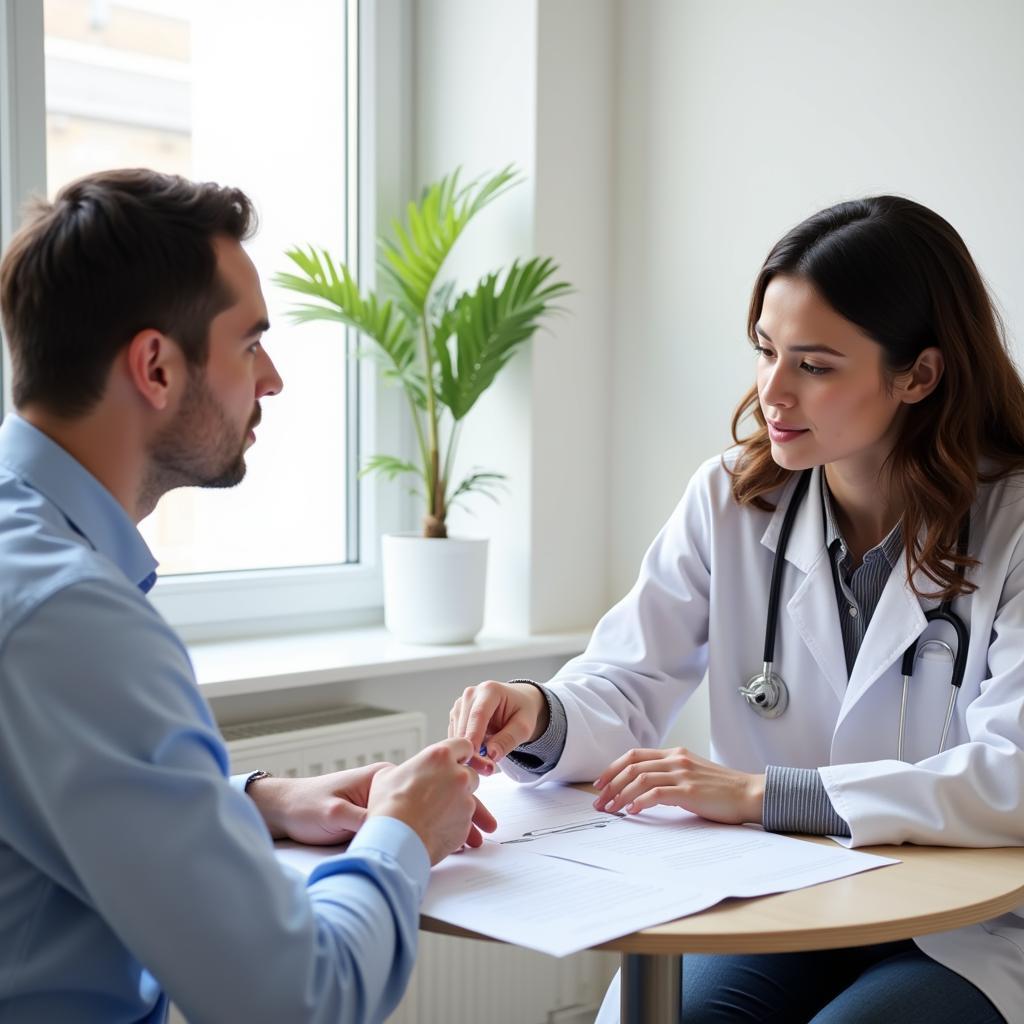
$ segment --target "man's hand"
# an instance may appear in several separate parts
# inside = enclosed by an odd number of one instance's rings
[[[256,804],[274,839],[290,839],[304,844],[327,845],[344,843],[351,839],[365,820],[372,781],[379,772],[392,766],[384,761],[363,767],[341,771],[311,778],[300,779],[269,777],[253,781],[246,792]]]
[[[496,826],[494,816],[472,795],[479,784],[479,776],[467,764],[474,749],[466,739],[450,739],[429,746],[399,766],[388,767],[374,775],[368,800],[368,816],[391,816],[409,825],[421,838],[433,865],[464,845],[479,847],[483,841],[479,830],[493,831]]]
[[[448,732],[449,737],[465,737],[471,742],[473,755],[470,764],[487,775],[493,772],[495,763],[521,744],[537,740],[547,728],[549,719],[546,700],[540,688],[530,683],[502,683],[491,680],[467,688],[451,709]],[[486,743],[486,758],[480,756],[479,751]]]

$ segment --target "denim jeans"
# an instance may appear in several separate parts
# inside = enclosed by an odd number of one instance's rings
[[[841,1024],[1001,1024],[1005,1021],[985,995],[970,982],[923,954],[911,940],[881,945],[800,953],[747,955],[685,955],[683,962],[683,1016],[687,1024],[731,1022]]]

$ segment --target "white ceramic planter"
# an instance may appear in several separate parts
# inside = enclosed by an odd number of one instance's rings
[[[416,533],[386,534],[382,538],[382,556],[386,628],[405,643],[444,644],[469,642],[477,635],[483,622],[487,556],[487,540],[460,538],[425,538]]]

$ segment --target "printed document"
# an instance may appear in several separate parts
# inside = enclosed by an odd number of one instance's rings
[[[728,897],[748,897],[795,889],[844,876],[897,861],[765,832],[758,828],[713,823],[677,808],[655,807],[633,816],[595,812],[592,795],[572,788],[548,785],[526,790],[506,779],[494,777],[481,783],[478,794],[500,823],[490,840],[534,853],[560,857],[674,887],[683,884],[691,893],[714,893],[713,903]]]
[[[638,875],[626,876],[599,868],[525,852],[517,848],[487,842],[482,848],[451,856],[434,868],[421,913],[503,941],[561,957],[659,922],[689,915],[710,905],[705,899],[683,888],[673,892]]]
[[[422,910],[428,916],[499,940],[561,956],[708,908],[726,898],[756,896],[796,889],[894,863],[893,859],[798,840],[749,827],[713,824],[681,810],[658,807],[633,816],[595,812],[591,794],[552,783],[526,789],[499,775],[482,781],[477,794],[500,823],[481,848],[453,855],[434,868]],[[278,843],[278,857],[307,876],[320,861],[339,852],[337,847],[323,849]]]

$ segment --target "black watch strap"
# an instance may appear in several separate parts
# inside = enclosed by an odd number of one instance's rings
[[[268,771],[260,769],[253,772],[246,778],[244,785],[243,790],[247,790],[250,784],[260,779],[273,777],[272,773]]]

